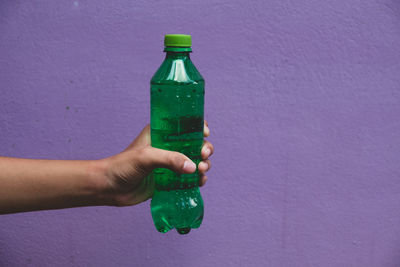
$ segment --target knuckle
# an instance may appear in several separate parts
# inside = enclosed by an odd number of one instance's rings
[[[210,142],[206,141],[204,143],[204,147],[208,148],[210,150],[210,154],[208,156],[212,155],[214,152],[214,147]]]
[[[214,146],[210,143],[209,142],[210,155],[214,153]]]
[[[208,143],[207,143],[210,149],[213,150],[214,150],[214,147],[212,143],[208,141]]]

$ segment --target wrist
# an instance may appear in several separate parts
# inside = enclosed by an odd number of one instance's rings
[[[108,177],[110,166],[110,162],[108,158],[104,158],[106,159],[94,160],[90,161],[88,171],[89,183],[91,184],[94,198],[97,205],[102,205],[115,206],[115,193]]]

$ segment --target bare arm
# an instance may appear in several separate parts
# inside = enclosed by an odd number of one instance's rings
[[[100,162],[94,161],[45,160],[23,159],[0,157],[0,214],[27,211],[73,207],[93,205],[104,205],[111,204],[111,195],[106,192],[107,186],[105,180],[101,178],[102,168]]]

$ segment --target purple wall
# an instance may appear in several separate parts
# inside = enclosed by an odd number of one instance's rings
[[[176,232],[160,235],[153,227],[148,202],[135,207],[122,208],[96,207],[0,216],[0,266],[400,266],[400,5],[397,0],[331,1],[210,1],[78,1],[0,1],[0,154],[5,156],[64,159],[93,159],[109,156],[122,150],[149,120],[149,80],[163,59],[162,40],[164,33],[188,33],[193,35],[193,60],[206,79],[206,116],[209,121],[216,150],[207,186],[202,189],[206,210],[202,228],[180,237]]]

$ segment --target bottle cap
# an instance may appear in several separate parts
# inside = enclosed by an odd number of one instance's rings
[[[191,47],[191,35],[179,34],[166,34],[164,40],[164,46],[169,47]]]

